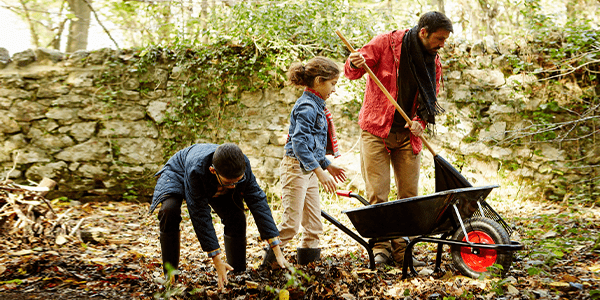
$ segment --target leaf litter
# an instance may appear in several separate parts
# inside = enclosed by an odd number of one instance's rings
[[[217,290],[217,277],[210,260],[201,249],[184,206],[179,280],[173,285],[164,285],[156,214],[148,215],[148,203],[109,202],[80,204],[76,201],[48,200],[33,192],[2,184],[0,190],[0,298],[23,299],[333,299],[600,299],[600,241],[600,209],[538,202],[516,201],[509,203],[488,201],[516,229],[511,238],[525,244],[525,250],[515,252],[512,267],[504,278],[493,277],[474,279],[463,276],[454,268],[449,251],[443,253],[441,270],[433,273],[437,244],[418,243],[413,250],[416,258],[427,263],[427,267],[417,268],[419,275],[401,281],[401,267],[379,266],[374,270],[368,269],[368,254],[358,243],[325,220],[322,238],[322,260],[305,266],[295,265],[296,238],[283,251],[292,266],[288,269],[273,270],[261,267],[265,243],[259,240],[259,235],[252,218],[248,217],[247,272],[229,274],[230,283],[223,291]],[[341,211],[354,205],[337,200],[324,203],[324,209],[349,228],[354,228]],[[221,244],[223,228],[215,214],[213,219]],[[274,209],[274,217],[279,220],[279,211]]]

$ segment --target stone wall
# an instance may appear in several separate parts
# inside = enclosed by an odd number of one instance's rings
[[[150,90],[140,94],[140,78],[134,75],[116,85],[104,86],[98,83],[106,70],[112,68],[105,58],[117,56],[126,63],[132,56],[106,49],[92,52],[77,52],[69,56],[50,50],[38,49],[15,54],[11,57],[0,51],[0,176],[17,182],[36,181],[48,176],[58,182],[58,187],[49,197],[65,197],[84,201],[106,199],[148,200],[155,182],[152,176],[168,158],[165,154],[165,140],[178,133],[165,130],[164,121],[177,97],[166,87],[175,86],[183,71],[171,65],[156,65],[145,76],[144,81],[159,82]],[[545,143],[497,146],[498,142],[506,139],[525,126],[517,112],[538,109],[546,100],[539,95],[523,94],[523,88],[535,82],[536,77],[521,75],[506,76],[501,70],[507,64],[504,56],[475,53],[477,46],[469,50],[457,47],[447,51],[451,55],[464,57],[467,67],[448,67],[445,71],[444,87],[439,100],[448,113],[438,118],[435,134],[428,138],[436,151],[452,163],[475,185],[500,183],[515,189],[513,195],[524,195],[522,185],[530,185],[526,190],[536,192],[528,182],[551,182],[557,178],[556,170],[577,178],[587,176],[596,169],[575,170],[565,167],[568,158],[560,145]],[[262,186],[274,193],[278,193],[279,166],[287,133],[289,112],[301,91],[290,87],[241,93],[241,105],[226,106],[231,117],[211,124],[197,142],[215,142],[231,141],[239,144],[251,161],[253,169]],[[355,120],[342,113],[356,88],[343,79],[328,104],[336,120],[343,156],[333,162],[346,168],[350,179],[340,187],[359,191],[364,188],[360,174],[358,139],[360,132]],[[423,156],[421,193],[433,193],[433,158],[426,150]],[[508,161],[517,164],[517,168],[506,168]],[[189,145],[174,145],[179,150]],[[108,90],[113,96],[105,99]]]
[[[97,83],[109,66],[105,57],[117,53],[110,50],[101,50],[89,53],[81,51],[68,56],[61,53],[43,49],[15,54],[9,61],[5,58],[0,74],[0,178],[9,178],[18,183],[36,182],[46,176],[58,182],[58,188],[47,197],[65,197],[84,201],[106,199],[147,199],[151,194],[155,181],[153,175],[168,158],[165,153],[165,140],[178,133],[166,131],[163,125],[166,116],[177,99],[166,87],[176,83],[180,70],[168,65],[156,66],[146,80],[166,83],[147,93],[139,93],[139,78],[134,77],[116,87],[105,87]],[[276,186],[279,176],[279,163],[283,155],[283,146],[287,136],[288,116],[295,101],[302,91],[291,87],[241,93],[241,105],[233,105],[226,108],[233,118],[211,123],[197,142],[220,143],[230,141],[237,143],[250,159],[255,174],[264,187]],[[341,136],[357,136],[357,126],[354,122],[338,126]],[[107,89],[113,89],[115,96],[106,101],[103,96]],[[343,139],[342,146],[350,149],[348,139]],[[186,147],[189,143],[174,146],[177,150]],[[333,108],[334,115],[340,110]]]

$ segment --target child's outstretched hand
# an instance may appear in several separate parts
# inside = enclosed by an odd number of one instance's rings
[[[327,171],[334,177],[335,181],[339,183],[344,182],[347,178],[345,173],[345,169],[342,168],[334,165],[332,164],[331,164],[327,167]]]
[[[320,167],[314,170],[314,171],[317,176],[317,177],[323,186],[326,192],[331,193],[335,192],[337,188],[335,180],[331,175],[327,173]]]

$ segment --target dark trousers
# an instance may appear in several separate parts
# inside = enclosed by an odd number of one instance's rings
[[[224,239],[225,251],[228,264],[233,267],[233,272],[241,272],[246,270],[246,219],[242,203],[234,203],[233,199],[229,194],[222,197],[213,198],[209,199],[209,204],[221,219],[224,226]],[[179,231],[181,219],[181,206],[184,199],[180,197],[168,196],[162,203],[161,207],[158,213],[163,261],[163,267],[168,263],[177,269],[179,261]],[[165,269],[165,274],[169,271]]]
[[[224,235],[235,238],[246,238],[246,216],[243,209],[243,202],[234,203],[232,196],[227,194],[222,197],[211,198],[208,203],[221,219],[224,226]],[[172,232],[177,232],[180,230],[181,214],[181,209],[183,198],[175,196],[169,196],[163,201],[158,214],[160,231],[163,233]]]

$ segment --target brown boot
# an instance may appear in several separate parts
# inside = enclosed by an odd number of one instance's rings
[[[400,266],[404,265],[403,264],[404,257],[406,248],[408,244],[407,240],[403,238],[399,238],[399,239],[392,240],[393,256],[395,262]],[[421,267],[426,265],[427,264],[423,262],[418,260],[413,256],[413,266],[416,267]]]
[[[378,253],[376,255],[375,253],[375,258],[374,258],[376,266],[377,265],[388,265],[392,264],[392,261],[386,254],[382,253]]]

